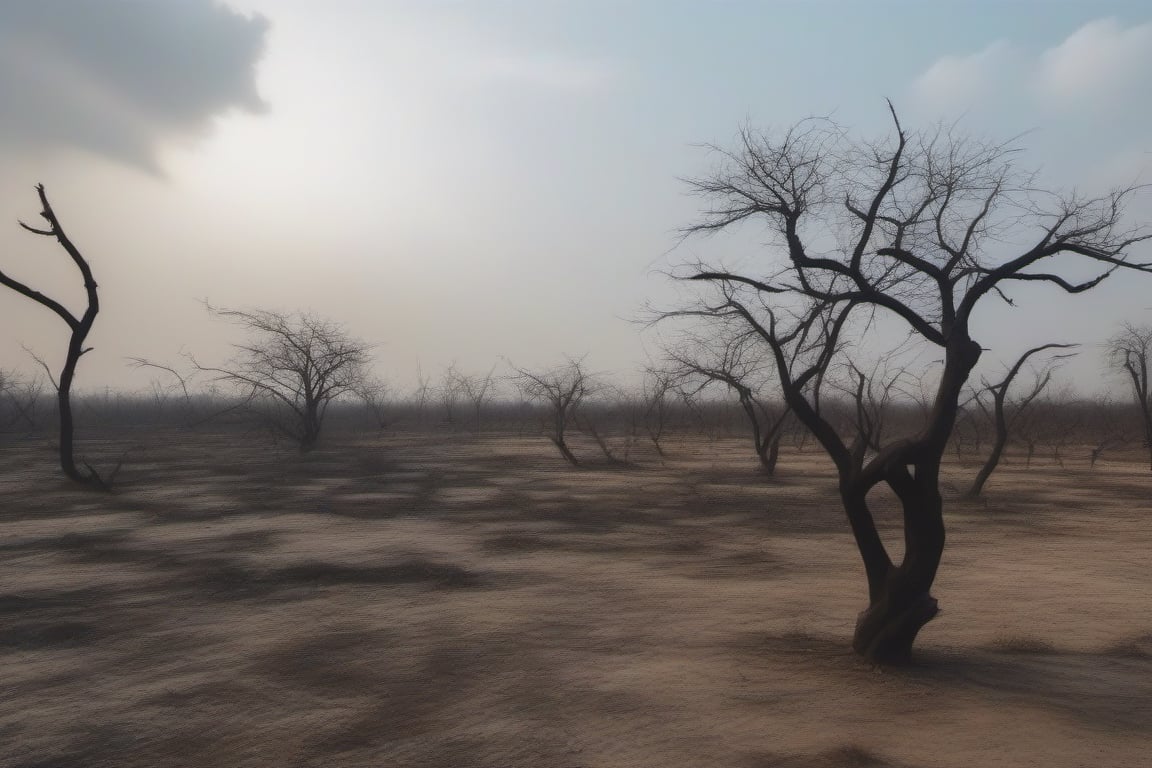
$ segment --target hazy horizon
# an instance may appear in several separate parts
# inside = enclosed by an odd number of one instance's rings
[[[480,374],[505,358],[525,366],[546,366],[585,355],[590,368],[627,380],[659,351],[657,332],[636,323],[646,302],[669,304],[675,289],[662,272],[696,258],[756,257],[756,237],[677,240],[677,230],[695,221],[700,206],[680,179],[705,171],[712,161],[701,143],[730,144],[742,124],[783,127],[809,115],[827,115],[868,136],[887,130],[886,97],[911,128],[958,120],[962,130],[999,139],[1016,137],[1047,186],[1094,188],[1148,180],[1152,165],[1152,109],[1143,91],[1152,70],[1152,11],[1142,2],[891,3],[407,2],[268,0],[79,3],[26,1],[0,5],[0,260],[3,271],[77,307],[81,283],[55,243],[20,230],[17,218],[35,224],[39,210],[33,186],[43,182],[63,225],[92,263],[103,305],[77,375],[78,391],[144,389],[154,374],[129,367],[128,356],[176,363],[182,351],[212,362],[226,357],[236,329],[209,316],[201,304],[311,311],[335,320],[376,347],[377,373],[401,392],[411,387],[418,367],[436,377],[450,364]],[[977,339],[989,347],[981,368],[991,373],[1028,346],[1050,341],[1080,342],[1081,356],[1064,367],[1065,378],[1087,394],[1106,386],[1099,346],[1122,321],[1152,323],[1148,281],[1115,276],[1088,294],[1072,297],[1047,288],[1021,292],[1015,308],[991,304],[978,318]],[[46,309],[6,289],[0,296],[0,369],[36,370],[22,344],[58,365],[68,328]],[[1133,220],[1152,221],[1152,195],[1141,193],[1132,208]]]

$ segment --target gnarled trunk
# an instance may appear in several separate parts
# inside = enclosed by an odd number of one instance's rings
[[[857,653],[876,663],[902,663],[909,660],[914,642],[920,631],[939,611],[937,600],[931,594],[931,588],[942,556],[945,540],[941,497],[938,490],[938,462],[929,461],[918,466],[915,475],[905,466],[890,467],[884,479],[896,494],[903,508],[905,550],[902,562],[898,566],[892,563],[880,539],[864,498],[867,490],[850,489],[842,495],[865,567],[869,586],[869,605],[858,617],[852,644]]]

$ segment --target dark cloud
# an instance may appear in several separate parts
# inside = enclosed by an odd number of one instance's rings
[[[167,137],[194,134],[203,130],[214,115],[236,108],[259,112],[264,107],[255,85],[255,69],[263,49],[268,23],[262,16],[247,17],[211,0],[0,0],[0,148],[78,147],[147,168],[153,167],[156,145]]]

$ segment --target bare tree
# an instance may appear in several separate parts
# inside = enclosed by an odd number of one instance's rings
[[[640,404],[642,411],[640,419],[646,434],[661,458],[666,456],[661,443],[668,425],[672,404],[672,397],[676,392],[677,375],[671,371],[650,367],[645,372],[640,392]]]
[[[459,402],[463,396],[463,390],[461,378],[454,362],[444,372],[440,384],[435,391],[443,409],[446,424],[453,428],[457,422],[457,410],[459,406]]]
[[[1077,345],[1051,343],[1031,348],[1024,352],[1009,369],[1003,379],[995,383],[985,382],[983,390],[992,396],[992,417],[995,427],[995,435],[991,451],[965,495],[972,498],[980,496],[987,481],[998,465],[1009,440],[1012,427],[1025,413],[1033,402],[1050,384],[1056,363],[1071,355],[1057,355],[1050,358],[1042,369],[1036,371],[1032,387],[1007,410],[1006,406],[1009,389],[1026,362],[1034,355],[1048,350],[1072,348]],[[1034,444],[1029,455],[1034,452]]]
[[[43,393],[43,381],[40,377],[26,378],[16,372],[0,369],[0,429],[9,429],[20,425],[31,432],[37,428],[37,409]]]
[[[78,468],[74,454],[74,423],[71,400],[71,389],[79,359],[92,348],[83,347],[100,308],[96,282],[87,261],[66,234],[49,202],[43,184],[36,187],[42,209],[40,215],[48,224],[45,230],[20,222],[21,227],[34,234],[54,238],[70,257],[82,276],[87,299],[87,307],[81,315],[77,316],[59,302],[0,271],[0,283],[56,313],[68,326],[71,332],[63,366],[58,377],[49,376],[56,389],[59,415],[59,454],[61,469],[68,478],[78,483],[106,488],[108,483],[89,465],[85,464],[83,469]]]
[[[762,470],[768,476],[774,475],[779,455],[779,449],[788,415],[788,407],[775,407],[766,400],[761,393],[767,386],[767,369],[775,364],[765,358],[755,338],[746,333],[741,333],[721,342],[715,337],[711,341],[698,338],[689,346],[667,353],[685,396],[692,399],[711,384],[719,383],[736,395],[739,404],[751,427],[754,449]]]
[[[751,220],[766,226],[781,257],[756,270],[732,270],[723,266],[697,265],[683,277],[712,287],[697,304],[671,314],[744,329],[757,337],[773,357],[786,403],[832,459],[839,475],[839,494],[867,575],[869,605],[858,618],[852,647],[874,661],[898,662],[908,658],[919,630],[939,612],[931,591],[946,540],[939,468],[957,416],[960,394],[983,349],[971,336],[970,317],[984,298],[1008,298],[1009,288],[1022,282],[1081,294],[1121,268],[1152,272],[1152,265],[1130,260],[1129,249],[1152,235],[1123,226],[1124,207],[1136,188],[1118,189],[1093,198],[1036,191],[1034,180],[1013,168],[1014,147],[977,141],[943,129],[925,133],[906,131],[891,108],[893,128],[887,139],[862,142],[826,119],[805,120],[777,136],[744,129],[734,150],[717,150],[721,160],[713,174],[688,182],[707,202],[702,220],[686,229],[686,234],[718,232]],[[821,391],[836,362],[853,351],[845,342],[854,331],[863,342],[875,316],[900,325],[939,356],[931,408],[919,430],[869,451],[865,440],[845,441],[822,408]],[[892,490],[902,507],[904,554],[895,562],[878,532],[866,496],[882,482]],[[1076,260],[1100,268],[1093,278],[1081,282],[1059,271]]]
[[[393,423],[389,413],[389,395],[388,386],[382,381],[365,375],[350,391],[362,404],[378,433],[382,433]]]
[[[208,307],[210,311],[244,329],[251,336],[246,343],[234,345],[236,353],[230,362],[220,367],[196,365],[199,370],[215,374],[217,381],[235,386],[250,403],[264,405],[274,427],[298,443],[302,453],[311,450],[317,442],[329,404],[342,396],[355,393],[364,383],[370,348],[369,344],[352,337],[340,324],[306,313],[289,314],[264,310],[241,310]]]
[[[579,462],[567,444],[567,429],[574,424],[578,409],[594,388],[593,378],[584,369],[582,359],[569,359],[565,364],[545,371],[534,372],[512,366],[516,374],[516,380],[524,398],[545,404],[549,411],[549,437],[566,461],[577,467]]]
[[[496,366],[494,365],[485,375],[465,374],[454,364],[446,371],[444,389],[451,389],[453,401],[462,398],[468,402],[472,411],[474,430],[478,434],[481,430],[481,422],[483,406],[490,401],[494,393],[495,377]]]
[[[1100,396],[1089,405],[1087,422],[1092,434],[1092,440],[1089,454],[1090,468],[1094,467],[1105,451],[1122,445],[1128,441],[1127,431],[1128,423],[1119,407],[1108,396]]]
[[[218,391],[219,377],[207,387],[200,386],[196,376],[204,371],[191,356],[185,354],[191,370],[182,370],[173,365],[162,363],[139,357],[127,357],[128,364],[133,368],[154,370],[170,381],[167,385],[161,380],[153,379],[150,384],[158,410],[166,409],[171,401],[175,400],[176,420],[180,428],[192,430],[226,415],[243,409],[250,405],[250,398],[229,399]]]
[[[424,374],[422,368],[417,364],[417,384],[414,393],[414,398],[417,414],[417,421],[420,426],[424,426],[427,416],[427,406],[430,393],[432,389],[431,380],[431,376]]]
[[[1041,400],[1028,410],[1025,421],[1032,421],[1037,427],[1041,439],[1050,453],[1051,459],[1061,468],[1065,468],[1065,449],[1070,445],[1076,444],[1085,435],[1085,409],[1074,388],[1069,382],[1064,382],[1060,386],[1047,388]]]
[[[1152,469],[1152,393],[1149,388],[1149,377],[1150,353],[1152,353],[1152,327],[1133,325],[1125,322],[1120,332],[1108,341],[1107,346],[1111,366],[1125,376],[1131,385],[1133,398],[1140,411],[1145,448],[1149,451],[1150,467]]]

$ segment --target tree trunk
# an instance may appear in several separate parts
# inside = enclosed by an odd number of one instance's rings
[[[855,652],[875,663],[902,664],[910,659],[912,647],[919,632],[939,611],[937,600],[929,592],[930,584],[925,584],[902,567],[894,569],[879,598],[858,616],[852,645]]]
[[[59,456],[61,468],[67,478],[75,482],[82,483],[90,482],[90,478],[86,474],[81,474],[75,464],[74,451],[74,423],[70,400],[71,375],[61,376],[60,387],[57,394],[59,417]]]
[[[299,448],[301,453],[306,453],[311,451],[317,444],[320,432],[321,424],[321,418],[319,414],[319,404],[307,403],[305,407],[305,412],[302,425]]]
[[[97,484],[97,478],[89,472],[81,472],[76,466],[74,454],[74,422],[70,399],[70,392],[77,364],[83,352],[82,348],[83,338],[74,333],[70,341],[64,365],[59,378],[57,395],[59,416],[59,454],[61,469],[70,480],[84,484]]]
[[[579,462],[572,452],[571,452],[564,439],[563,436],[552,437],[552,441],[561,453],[565,460],[574,466],[578,466]]]
[[[1152,472],[1152,416],[1149,415],[1149,412],[1146,408],[1144,413],[1145,419],[1145,444],[1149,452],[1149,468]]]
[[[998,465],[1007,442],[1007,433],[998,434],[991,452],[966,494],[970,498],[975,498],[980,496],[986,482]]]
[[[666,454],[660,443],[660,438],[649,434],[649,438],[653,445],[659,457],[662,459],[666,458]]]
[[[915,477],[904,467],[893,468],[885,478],[900,499],[904,514],[905,554],[900,566],[893,566],[884,549],[862,498],[845,498],[846,509],[850,503],[856,510],[849,512],[868,577],[870,597],[869,606],[859,615],[853,640],[853,650],[874,663],[903,663],[908,661],[918,632],[938,613],[938,603],[930,592],[943,553],[945,534],[942,512],[942,500],[937,488],[938,467],[920,466]]]
[[[780,449],[780,445],[783,435],[783,431],[779,430],[769,439],[764,441],[758,445],[757,453],[761,466],[762,471],[769,477],[773,477],[775,472],[778,461]]]

